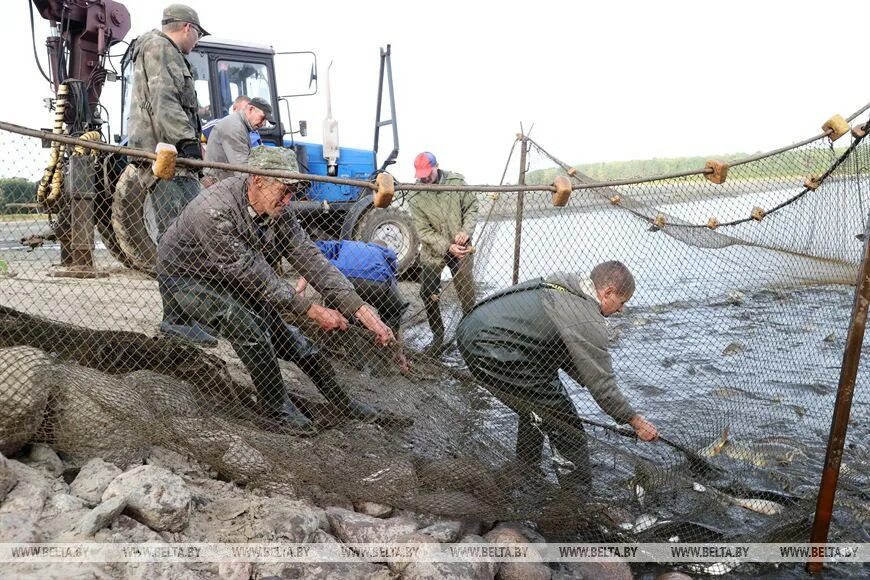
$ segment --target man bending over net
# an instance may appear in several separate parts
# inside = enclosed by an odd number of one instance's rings
[[[523,283],[501,291],[479,302],[460,324],[457,333],[459,350],[476,380],[519,415],[516,443],[516,458],[533,468],[541,462],[544,434],[548,436],[557,461],[560,486],[580,491],[591,482],[586,438],[581,420],[558,375],[559,368],[589,390],[599,407],[617,422],[630,424],[641,440],[648,441],[658,438],[656,427],[633,409],[618,388],[613,374],[605,318],[620,311],[633,294],[636,285],[630,271],[621,262],[611,261],[597,265],[588,277],[561,273]]]

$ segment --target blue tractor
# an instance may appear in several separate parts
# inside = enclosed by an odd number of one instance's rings
[[[276,123],[258,131],[265,145],[294,148],[304,173],[362,180],[371,180],[395,161],[398,154],[398,142],[389,45],[380,51],[380,69],[373,149],[369,150],[339,147],[337,141],[337,125],[330,114],[324,124],[324,143],[318,144],[297,140],[295,136],[306,137],[308,124],[301,120],[294,131],[290,118],[290,99],[312,95],[318,91],[317,57],[311,52],[276,53],[271,47],[210,39],[200,42],[188,57],[193,69],[201,119],[204,125],[228,115],[234,101],[238,96],[259,97],[271,103]],[[371,189],[313,181],[304,198],[295,203],[300,220],[312,236],[319,239],[354,239],[366,241],[379,240],[397,252],[400,274],[412,267],[417,259],[419,240],[408,213],[393,207],[382,209],[374,208]],[[126,265],[147,270],[152,263],[156,236],[153,208],[149,199],[134,200],[121,208],[116,203],[109,213],[96,208],[97,227],[107,248]],[[295,87],[287,94],[279,93],[275,70],[276,56],[291,62],[295,71],[304,71],[304,79],[295,79]],[[122,61],[122,127],[116,141],[123,143],[132,77],[132,65],[129,50]],[[391,127],[393,148],[378,165],[378,146],[382,127]],[[128,244],[140,255],[129,255],[114,240],[120,234],[134,243]],[[386,89],[390,118],[384,120],[380,117]],[[119,158],[110,170],[119,174],[123,169],[123,160]],[[104,200],[110,202],[112,179],[108,177]],[[124,224],[135,224],[131,231],[117,232]],[[114,212],[114,219],[99,218]],[[119,219],[118,212],[130,213]]]

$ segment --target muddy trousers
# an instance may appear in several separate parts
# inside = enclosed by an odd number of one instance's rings
[[[152,195],[158,236],[162,236],[191,200],[199,194],[200,184],[195,177],[177,176],[170,180],[158,180]]]
[[[473,276],[473,256],[468,256],[461,260],[449,255],[445,264],[438,265],[423,264],[421,268],[420,281],[420,297],[425,307],[428,323],[433,335],[433,341],[437,344],[443,343],[445,333],[445,329],[440,307],[441,281],[441,274],[446,264],[450,270],[464,316],[471,311],[475,303],[475,288]]]
[[[531,467],[537,467],[541,461],[545,434],[549,438],[560,486],[566,489],[582,492],[591,485],[591,472],[586,433],[582,423],[560,380],[556,377],[548,386],[553,394],[545,399],[540,397],[534,398],[523,396],[521,390],[504,385],[499,388],[487,387],[497,398],[518,414],[518,422],[516,442],[516,458]]]
[[[337,384],[333,368],[318,347],[303,335],[299,329],[284,322],[274,307],[249,300],[217,287],[205,281],[184,277],[157,277],[164,308],[164,318],[175,324],[188,325],[197,324],[210,333],[221,336],[230,342],[239,358],[248,371],[256,389],[261,412],[270,415],[278,414],[289,399],[278,362],[279,358],[295,364],[309,377],[324,397],[341,411],[347,409],[350,402],[348,395]]]

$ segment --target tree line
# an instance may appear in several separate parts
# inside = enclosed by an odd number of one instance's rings
[[[708,159],[714,159],[730,163],[750,156],[744,152],[735,154],[665,158],[657,158],[642,160],[616,161],[581,164],[573,166],[580,172],[598,181],[605,181],[649,177],[702,169]],[[760,178],[805,177],[811,174],[821,174],[830,166],[835,159],[844,152],[846,148],[836,148],[832,151],[828,148],[805,148],[784,152],[759,162],[738,166],[729,173],[729,178]],[[525,181],[531,184],[541,184],[552,183],[556,176],[565,172],[558,166],[529,172]]]
[[[31,213],[33,210],[23,207],[9,207],[9,204],[31,203],[35,202],[36,196],[37,182],[28,180],[24,178],[0,178],[0,214]]]

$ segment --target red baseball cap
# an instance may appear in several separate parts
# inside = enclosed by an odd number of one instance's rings
[[[424,178],[430,175],[437,165],[437,161],[434,155],[430,152],[422,152],[416,156],[414,161],[415,173],[416,178],[419,179]]]

